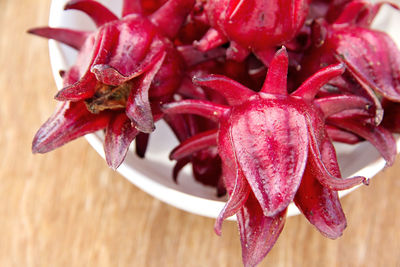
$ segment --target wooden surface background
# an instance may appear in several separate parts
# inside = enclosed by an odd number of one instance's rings
[[[30,149],[32,138],[38,128],[52,112],[56,103],[53,98],[56,89],[51,75],[46,41],[24,33],[29,27],[47,25],[50,0],[0,0],[0,113],[0,266],[241,266],[241,254],[236,223],[225,222],[222,237],[216,236],[213,231],[214,220],[186,213],[164,204],[142,192],[108,167],[83,138],[46,155],[32,155]],[[400,266],[400,157],[396,164],[374,178],[369,187],[363,187],[341,201],[349,222],[343,237],[335,241],[324,238],[301,216],[289,218],[279,241],[260,266]]]

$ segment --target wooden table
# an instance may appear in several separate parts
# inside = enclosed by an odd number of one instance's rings
[[[32,138],[38,128],[52,112],[56,103],[53,98],[56,89],[50,71],[47,42],[24,33],[29,27],[47,25],[50,0],[0,0],[0,82],[1,86],[0,125],[0,178],[0,266],[241,266],[240,246],[236,224],[232,222],[225,222],[222,237],[216,236],[213,231],[214,220],[186,213],[163,203],[142,192],[108,167],[83,138],[46,155],[32,155],[30,149]],[[289,218],[280,239],[260,266],[400,266],[400,176],[400,158],[395,165],[374,178],[369,187],[363,187],[342,200],[348,221],[348,227],[341,239],[333,241],[324,238],[301,216]]]

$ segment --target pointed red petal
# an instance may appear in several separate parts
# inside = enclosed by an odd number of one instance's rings
[[[187,16],[190,12],[194,6],[195,0],[169,0],[149,17],[152,23],[157,26],[158,29],[169,38],[174,38],[177,34],[185,20]]]
[[[130,30],[136,34],[125,34],[122,29],[118,37],[110,40],[105,48],[102,48],[109,52],[106,57],[98,57],[93,63],[91,70],[96,76],[97,79],[103,83],[110,85],[119,85],[140,75],[149,70],[152,66],[162,55],[165,49],[165,44],[157,37],[153,37],[149,32],[153,29],[148,29],[149,25],[146,26],[143,20],[136,20],[129,24]]]
[[[86,73],[84,73],[80,80],[72,84],[64,81],[65,87],[56,94],[55,99],[62,101],[77,101],[86,99],[92,97],[96,91],[98,82],[93,74],[87,69],[82,71]],[[88,60],[85,58],[79,58],[80,55],[78,56],[78,63],[81,63],[86,68],[90,68],[94,61],[107,57],[109,44],[112,40],[115,35],[114,27],[110,26],[108,27],[102,27],[103,30],[98,32],[95,37],[91,39],[93,43],[88,43],[84,46],[86,50],[90,49],[91,56],[82,53],[82,56],[90,58]],[[77,76],[83,66],[75,65]],[[79,60],[84,61],[86,60],[88,62],[80,62]]]
[[[173,169],[173,179],[177,184],[177,180],[179,172],[190,162],[190,157],[188,157],[178,160],[177,161]]]
[[[147,148],[150,135],[148,134],[143,133],[139,133],[136,137],[135,139],[136,155],[141,158],[144,158]]]
[[[70,46],[76,50],[80,50],[89,34],[91,34],[89,32],[60,28],[43,27],[39,28],[35,28],[28,30],[28,34],[29,33],[43,37],[56,40]]]
[[[235,81],[225,76],[219,75],[207,75],[209,76],[195,77],[193,78],[193,82],[199,85],[203,86],[208,87],[218,92],[224,96],[230,105],[238,105],[248,100],[251,96],[255,95],[255,92]]]
[[[143,17],[139,15],[135,16],[130,16],[125,18],[118,23],[104,25],[99,32],[101,39],[101,46],[96,54],[91,66],[91,71],[95,74],[97,79],[103,83],[111,85],[119,85],[147,71],[162,54],[165,49],[165,44],[156,33],[156,28]]]
[[[60,101],[74,101],[74,102],[86,99],[91,97],[94,95],[98,82],[94,76],[93,74],[89,73],[83,77],[77,82],[71,85],[65,87],[56,93],[55,98],[56,99]]]
[[[155,76],[161,67],[164,61],[166,53],[164,52],[159,60],[154,64],[152,68],[141,77],[138,81],[138,87],[130,94],[127,102],[126,113],[131,120],[135,123],[137,129],[142,132],[147,133],[151,133],[155,129],[153,116],[149,100],[149,90],[151,86],[153,80]]]
[[[338,193],[323,186],[319,183],[311,169],[307,166],[299,188],[294,199],[295,204],[309,221],[325,236],[332,239],[335,239],[341,236],[347,224],[346,219],[339,200]],[[338,176],[340,176],[339,169],[333,170],[331,166],[327,164],[329,171]]]
[[[36,134],[33,141],[32,148],[33,153],[45,153],[57,148],[73,140],[86,134],[91,133],[106,127],[110,118],[110,113],[105,112],[98,114],[93,114],[89,112],[83,102],[62,102],[57,108],[55,112],[41,127]]]
[[[396,142],[393,136],[389,131],[384,128],[380,126],[376,126],[365,122],[366,118],[361,116],[345,117],[334,116],[327,119],[327,122],[351,132],[352,132],[364,138],[372,144],[379,152],[385,160],[387,166],[391,166],[394,162],[397,152],[396,146]]]
[[[248,197],[251,190],[244,176],[242,171],[238,165],[236,171],[235,179],[234,180],[234,184],[225,184],[229,193],[229,198],[227,202],[219,214],[214,225],[214,229],[217,235],[221,235],[221,230],[223,221],[227,218],[237,213],[242,207],[246,201]],[[222,168],[225,168],[224,173],[226,176],[226,172],[233,171],[225,169],[230,167],[224,164]],[[225,181],[229,181],[231,179],[225,179]]]
[[[340,237],[347,224],[346,219],[341,206],[337,192],[321,185],[316,176],[319,174],[314,171],[309,162],[304,173],[301,184],[297,193],[296,194],[294,201],[297,206],[305,216],[323,235],[333,239]],[[341,175],[334,148],[327,137],[322,142],[326,144],[321,146],[321,155],[322,161],[328,172],[337,177],[341,177]]]
[[[123,113],[119,113],[114,116],[110,121],[106,129],[104,145],[106,160],[109,166],[114,169],[114,170],[118,168],[123,161],[128,151],[130,145],[138,133],[138,132],[132,124],[129,118]]]
[[[355,144],[361,141],[362,139],[358,136],[350,132],[334,127],[330,125],[327,125],[325,126],[328,136],[334,141],[340,142],[348,144]]]
[[[264,84],[261,90],[261,92],[272,94],[287,95],[287,82],[288,60],[288,55],[285,47],[283,47],[277,51],[270,64]]]
[[[118,20],[118,17],[115,15],[107,8],[98,2],[97,1],[89,0],[71,0],[65,5],[64,10],[68,10],[72,9],[79,10],[87,14],[95,23],[98,27],[99,27],[106,23],[111,21]]]
[[[394,42],[386,33],[362,28],[357,28],[350,32],[336,32],[342,37],[337,40],[338,44],[336,51],[337,57],[340,61],[344,62],[353,75],[387,98],[400,103],[400,51]]]
[[[237,214],[237,218],[239,229],[241,242],[243,263],[245,267],[253,267],[260,263],[272,248],[276,242],[285,224],[286,213],[286,209],[272,217],[266,217],[254,196],[250,194],[245,205]]]
[[[235,214],[244,204],[250,192],[250,188],[243,174],[243,172],[238,163],[232,142],[231,130],[228,123],[221,123],[218,135],[218,153],[222,162],[222,181],[229,195],[229,198],[223,209],[220,213],[215,223],[214,228],[215,232],[219,235],[221,234],[221,228],[224,219]]]
[[[170,155],[170,159],[175,160],[179,160],[188,156],[198,151],[217,145],[217,130],[209,130],[193,136],[187,139],[180,144],[174,149],[173,150]]]
[[[326,166],[325,167],[324,161],[333,164],[333,163],[337,164],[336,153],[332,143],[326,136],[323,138],[321,146],[324,155],[321,154],[317,139],[315,136],[314,130],[310,129],[310,146],[309,161],[310,163],[308,167],[310,168],[316,177],[316,178],[323,186],[335,191],[348,189],[353,187],[362,183],[368,184],[368,179],[364,178],[366,177],[357,176],[345,179],[343,179],[340,177],[336,177],[330,173]]]
[[[372,105],[373,105],[369,100],[364,97],[357,96],[351,95],[340,95],[338,96],[332,96],[320,98],[315,100],[314,103],[321,109],[324,114],[325,118],[345,110],[354,109],[360,109],[371,112],[374,109]]]
[[[142,13],[142,9],[141,0],[123,0],[122,17],[123,17],[127,15],[137,13],[135,14],[140,14]]]
[[[224,116],[228,113],[230,109],[228,106],[216,104],[208,101],[196,100],[181,100],[181,101],[164,104],[162,109],[164,113],[171,114],[183,114],[183,113],[199,115],[210,119],[217,122]]]
[[[313,75],[304,82],[296,91],[291,94],[293,96],[298,96],[306,100],[311,101],[315,96],[318,92],[320,88],[324,85],[330,80],[344,73],[345,68],[344,64],[334,64],[336,65],[331,65],[322,69]]]
[[[266,216],[273,216],[285,209],[292,200],[300,183],[303,172],[306,164],[309,142],[307,125],[304,116],[287,101],[276,101],[269,99],[266,101],[257,101],[251,103],[252,107],[246,109],[245,113],[239,111],[231,115],[231,124],[232,140],[234,151],[245,176],[261,206]]]
[[[79,67],[75,65],[76,66],[73,66],[67,71],[62,75],[63,81],[63,86],[66,87],[67,87],[79,81]]]

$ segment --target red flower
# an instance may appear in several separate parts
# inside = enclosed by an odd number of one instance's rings
[[[376,115],[373,119],[362,111],[349,111],[329,117],[326,122],[329,126],[328,131],[330,136],[337,141],[351,143],[355,143],[365,139],[375,146],[389,165],[393,164],[396,153],[395,138],[385,127],[380,126],[383,116],[383,110],[380,98],[384,97],[391,101],[400,102],[400,52],[396,45],[386,33],[375,30],[369,29],[370,25],[381,7],[385,2],[374,4],[364,1],[354,1],[347,4],[333,22],[329,23],[323,19],[317,19],[312,25],[312,34],[313,44],[304,54],[301,64],[301,70],[297,75],[302,81],[321,67],[340,62],[346,64],[346,72],[341,76],[332,79],[319,95],[355,95],[364,97],[373,103]],[[391,7],[398,8],[393,3]]]
[[[82,135],[106,128],[105,144],[104,144],[107,163],[115,169],[121,164],[133,139],[140,133],[150,134],[154,129],[154,120],[161,118],[160,104],[171,99],[172,95],[180,85],[183,61],[169,39],[177,34],[185,18],[194,4],[194,0],[170,0],[152,14],[146,17],[142,13],[140,2],[125,0],[122,13],[123,17],[119,19],[112,13],[98,2],[87,0],[73,0],[66,5],[64,9],[75,9],[84,12],[91,17],[99,28],[92,33],[66,29],[58,29],[46,27],[33,29],[28,32],[60,41],[71,46],[79,51],[77,62],[63,76],[64,88],[57,93],[56,99],[65,102],[61,104],[53,115],[39,130],[34,139],[32,148],[34,152],[44,153],[54,149]],[[146,145],[145,139],[140,146],[142,151]]]
[[[368,28],[369,27],[380,8],[386,2],[382,2],[378,4],[373,4],[363,1],[353,1],[346,5],[343,11],[340,15],[332,24],[323,19],[317,19],[312,26],[312,33],[313,45],[305,52],[301,65],[301,70],[299,76],[305,79],[321,67],[340,62],[344,63],[348,71],[345,75],[337,78],[329,83],[340,91],[365,96],[373,99],[375,104],[380,105],[378,100],[374,94],[379,94],[393,101],[400,102],[400,52],[396,45],[386,33]],[[398,8],[393,3],[392,7]]]
[[[230,40],[230,46],[227,52],[227,57],[235,60],[242,61],[250,52],[254,52],[258,58],[268,65],[275,52],[275,48],[292,40],[302,27],[306,18],[308,11],[309,0],[297,0],[293,1],[281,0],[267,1],[269,0],[248,0],[244,1],[224,0],[209,0],[205,5],[205,10],[209,23],[211,27],[201,40],[194,43],[200,50],[205,51],[218,46]]]
[[[184,100],[163,105],[166,114],[190,113],[204,116],[219,123],[218,129],[197,135],[185,141],[172,152],[171,157],[178,160],[211,145],[217,146],[222,161],[223,173],[223,180],[229,194],[229,200],[217,219],[215,230],[220,234],[222,221],[229,216],[237,214],[242,243],[243,259],[246,266],[252,266],[258,263],[271,249],[283,227],[286,208],[293,199],[310,221],[327,236],[333,238],[340,236],[346,224],[336,192],[366,181],[364,177],[355,177],[341,180],[333,146],[325,130],[323,111],[330,115],[348,109],[365,109],[367,103],[364,98],[350,97],[343,101],[329,97],[315,106],[314,97],[321,86],[331,79],[343,73],[344,69],[342,64],[333,65],[321,70],[307,80],[293,94],[287,95],[286,82],[288,60],[286,49],[279,50],[272,61],[262,90],[257,93],[223,76],[213,75],[194,79],[197,84],[214,89],[225,96],[230,106],[199,100]]]

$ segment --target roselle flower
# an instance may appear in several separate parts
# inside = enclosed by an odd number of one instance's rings
[[[154,121],[161,118],[160,104],[171,99],[173,94],[180,85],[182,76],[183,60],[173,45],[169,38],[174,38],[194,4],[194,0],[170,0],[153,13],[147,16],[142,13],[141,1],[131,1],[127,0],[123,2],[122,18],[120,19],[100,3],[88,0],[74,0],[67,3],[64,9],[74,9],[86,13],[97,25],[96,31],[88,32],[59,28],[46,27],[33,29],[28,32],[41,36],[57,40],[79,50],[77,61],[63,76],[64,88],[59,91],[55,98],[63,102],[52,116],[39,130],[34,139],[32,149],[34,153],[46,153],[76,138],[101,129],[105,129],[105,151],[107,163],[113,168],[117,168],[122,162],[132,141],[138,136],[138,154],[143,156],[147,142],[146,135],[154,130]]]
[[[312,26],[312,33],[313,45],[304,54],[299,75],[302,81],[321,67],[339,62],[345,63],[347,69],[346,73],[330,82],[330,86],[327,90],[334,88],[340,93],[344,92],[357,95],[362,95],[371,99],[376,106],[380,106],[380,95],[395,102],[400,102],[400,52],[393,40],[385,33],[377,30],[370,29],[370,25],[381,7],[385,2],[374,4],[364,1],[351,1],[343,10],[339,17],[332,24],[322,18],[315,20]],[[398,8],[393,3],[391,7]]]
[[[223,0],[208,0],[204,7],[207,18],[211,27],[201,40],[195,43],[198,48],[203,51],[216,47],[230,41],[230,46],[227,52],[227,57],[235,60],[242,61],[250,52],[254,52],[258,58],[268,65],[275,52],[276,47],[284,44],[294,38],[303,25],[307,15],[308,11],[309,0],[297,0],[293,1],[281,0],[249,0],[245,1]]]
[[[308,79],[294,92],[289,95],[287,91],[287,77],[288,59],[286,50],[282,48],[272,60],[263,86],[260,92],[256,92],[224,76],[216,75],[194,78],[195,83],[212,89],[225,96],[229,105],[224,105],[202,100],[184,100],[164,105],[163,110],[166,114],[197,114],[219,123],[218,128],[201,133],[184,141],[171,154],[171,158],[178,160],[210,146],[216,146],[222,161],[223,181],[229,194],[229,199],[217,219],[215,226],[216,233],[220,234],[223,220],[230,216],[236,214],[238,222],[242,247],[242,255],[245,266],[253,266],[259,263],[272,247],[283,228],[287,206],[293,200],[311,223],[327,237],[336,238],[341,235],[346,223],[336,191],[346,189],[366,181],[364,177],[341,178],[334,149],[325,129],[325,117],[350,109],[366,109],[368,102],[364,98],[349,96],[346,100],[329,97],[315,105],[314,98],[320,88],[331,79],[342,74],[344,70],[343,64],[331,65],[319,71]]]
[[[365,1],[352,1],[347,5],[332,24],[323,19],[317,19],[312,26],[312,33],[313,45],[305,52],[301,64],[301,69],[298,75],[302,77],[302,81],[321,66],[342,62],[347,66],[347,71],[342,75],[330,81],[318,95],[356,95],[371,100],[376,111],[376,115],[372,121],[370,116],[359,111],[347,111],[342,114],[337,114],[327,119],[328,133],[333,140],[348,143],[355,143],[366,140],[376,147],[385,160],[388,166],[393,164],[396,153],[395,139],[388,129],[379,125],[384,117],[389,116],[384,114],[380,98],[385,97],[388,101],[399,102],[400,98],[400,52],[389,36],[385,33],[370,29],[370,25],[384,3],[373,4]],[[392,7],[397,8],[393,3]]]

